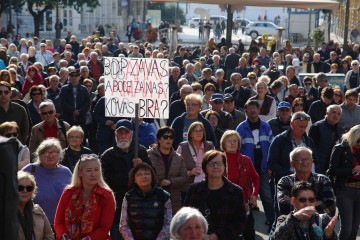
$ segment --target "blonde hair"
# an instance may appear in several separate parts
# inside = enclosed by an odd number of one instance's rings
[[[222,151],[226,152],[226,148],[225,145],[226,139],[233,136],[237,139],[238,143],[238,150],[240,150],[241,142],[241,138],[238,132],[234,130],[229,130],[225,131],[220,140],[220,147]]]
[[[72,126],[66,133],[66,137],[69,137],[70,134],[74,132],[78,132],[82,134],[82,137],[84,137],[84,133],[83,129],[79,126]]]
[[[360,125],[356,125],[351,128],[350,129],[347,133],[343,134],[342,139],[342,140],[347,142],[349,145],[351,149],[356,144],[358,139],[360,139]]]
[[[18,182],[21,180],[26,180],[24,179],[30,180],[31,184],[34,188],[34,189],[32,193],[31,199],[33,199],[34,198],[36,194],[35,194],[37,189],[36,180],[35,182],[35,177],[31,174],[27,172],[22,171],[18,171],[17,174],[17,178]]]

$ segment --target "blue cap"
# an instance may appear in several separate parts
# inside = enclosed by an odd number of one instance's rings
[[[116,130],[121,129],[119,128],[123,128],[129,131],[133,131],[132,129],[132,125],[131,121],[130,121],[126,119],[123,119],[119,120],[116,124]]]
[[[284,108],[292,109],[291,108],[291,104],[289,102],[283,101],[284,102],[280,102],[277,107],[277,109]]]
[[[224,101],[224,98],[222,94],[218,93],[214,93],[211,97],[210,101],[213,101],[218,99]]]

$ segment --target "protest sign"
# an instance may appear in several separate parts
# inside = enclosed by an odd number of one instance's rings
[[[105,116],[112,117],[135,117],[135,104],[139,104],[139,117],[144,118],[168,118],[169,112],[169,64],[168,59],[148,58],[132,58],[104,57],[104,64],[105,90]]]

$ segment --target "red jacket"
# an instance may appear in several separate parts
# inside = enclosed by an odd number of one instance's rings
[[[232,154],[234,153],[226,153],[228,169],[228,177],[229,181],[238,185],[243,189],[244,195],[244,201],[247,202],[249,201],[251,195],[258,196],[258,193],[260,184],[260,180],[259,176],[254,167],[250,158],[240,153]],[[251,180],[253,192],[250,192],[250,187],[249,183]]]
[[[115,199],[111,190],[103,188],[96,184],[83,210],[82,201],[82,193],[81,188],[70,186],[66,187],[60,199],[56,212],[54,223],[57,239],[60,239],[63,234],[67,234],[69,238],[76,240],[89,236],[92,239],[110,239],[109,234],[113,221],[115,210]],[[81,224],[81,230],[79,227]]]

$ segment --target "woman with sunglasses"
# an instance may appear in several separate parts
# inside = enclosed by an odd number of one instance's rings
[[[335,227],[337,216],[331,218],[326,214],[318,214],[315,209],[316,203],[316,197],[314,187],[308,182],[296,182],[291,191],[291,202],[294,207],[294,211],[287,215],[283,215],[278,218],[276,228],[270,238],[272,240],[291,240],[314,239],[312,240],[330,239],[334,240],[339,238],[333,228]],[[340,238],[341,239],[349,239],[347,238]]]
[[[12,86],[10,87],[15,87],[17,89],[21,91],[22,87],[21,83],[17,80],[16,74],[15,73],[15,75],[10,72],[10,70],[5,69],[0,71],[0,81],[4,81],[9,83]],[[11,68],[13,72],[14,70],[15,72],[17,71],[13,68]]]
[[[59,140],[52,138],[48,138],[41,143],[36,150],[34,163],[29,164],[22,169],[22,171],[28,172],[35,176],[36,182],[38,186],[38,192],[33,201],[42,207],[52,226],[54,225],[55,212],[62,193],[66,185],[70,183],[72,174],[68,168],[60,164],[62,157],[61,146]]]
[[[183,159],[179,153],[175,152],[172,145],[174,138],[174,130],[171,128],[166,126],[159,129],[157,133],[157,142],[152,148],[148,150],[148,154],[149,158],[152,162],[155,168],[157,180],[160,186],[171,194],[172,209],[172,213],[175,214],[181,207],[181,190],[187,181],[187,174],[185,166]]]
[[[43,83],[43,79],[38,69],[34,66],[29,66],[27,70],[26,76],[25,76],[24,80],[24,84],[22,89],[22,93],[24,97],[27,94],[31,87],[35,85],[35,86],[39,85]]]
[[[359,209],[360,201],[360,124],[353,127],[346,133],[342,137],[342,142],[334,146],[331,155],[329,168],[327,173],[332,180],[333,178],[333,185],[336,197],[336,204],[339,211],[340,219],[341,219],[339,235],[340,239],[356,239],[360,223],[360,207]]]
[[[79,159],[75,166],[71,182],[64,190],[62,194],[56,210],[55,220],[55,229],[58,239],[65,240],[76,239],[87,240],[96,239],[103,240],[110,239],[109,232],[113,221],[115,210],[115,200],[113,192],[103,179],[101,164],[98,156],[94,154],[84,154]]]
[[[17,173],[18,189],[19,193],[18,210],[18,219],[19,235],[18,240],[54,240],[54,234],[52,230],[48,219],[41,207],[33,202],[37,188],[34,176],[26,172],[20,171]]]
[[[27,109],[28,107],[30,118],[29,120],[30,130],[32,126],[34,126],[42,121],[42,119],[40,115],[39,108],[40,104],[44,101],[45,97],[43,93],[43,91],[39,84],[39,86],[34,85],[34,86],[31,87],[29,91],[30,95],[30,100],[27,105]]]
[[[343,103],[344,101],[344,95],[340,88],[334,88],[333,91],[334,89],[334,94],[333,99],[335,103],[339,105]]]
[[[204,92],[203,99],[202,110],[205,110],[210,109],[210,101],[211,97],[215,91],[216,89],[215,85],[211,83],[207,83],[204,87]]]
[[[17,139],[19,130],[19,128],[16,122],[12,121],[13,122],[5,122],[1,124],[0,125],[0,136],[3,136],[9,138],[14,138],[17,140],[18,144],[18,170],[20,170],[25,166],[30,163],[30,153],[29,148],[25,145],[24,145]]]
[[[209,229],[205,238],[212,240],[214,239],[233,240],[243,239],[241,235],[245,227],[246,219],[246,211],[244,206],[243,191],[239,186],[232,183],[224,176],[227,163],[225,154],[215,150],[211,150],[205,153],[201,166],[202,169],[205,174],[205,180],[191,185],[186,198],[184,205],[196,208],[201,212],[206,219],[209,225]]]
[[[172,215],[170,194],[161,188],[156,186],[157,182],[155,172],[152,167],[143,162],[134,167],[129,174],[129,187],[132,189],[126,193],[123,200],[120,222],[120,231],[124,240],[156,240],[169,239],[170,235],[169,231]]]
[[[220,140],[223,134],[224,134],[224,130],[223,129],[218,127],[220,119],[220,115],[216,111],[212,110],[209,110],[205,115],[205,119],[206,119],[209,121],[216,138],[217,142],[220,143]]]

